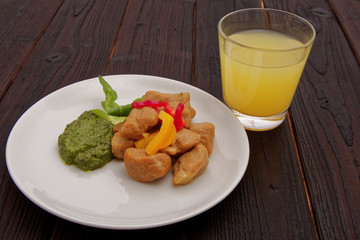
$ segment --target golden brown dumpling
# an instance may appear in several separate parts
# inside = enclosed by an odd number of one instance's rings
[[[126,149],[131,148],[129,147],[134,147],[134,140],[122,137],[123,136],[119,133],[121,132],[115,132],[114,136],[112,137],[111,144],[112,152],[116,158],[121,159],[123,160]]]
[[[174,169],[173,182],[175,184],[186,184],[192,182],[194,179],[205,171],[207,167],[209,162],[208,156],[208,152],[203,144],[199,143],[191,150],[181,155],[177,161],[174,165]]]
[[[140,139],[142,138],[144,133],[146,133],[158,123],[158,113],[153,108],[149,107],[145,107],[143,108],[136,108],[132,109],[129,115],[122,126],[121,127],[120,131],[119,131],[123,137],[127,138],[136,139]]]
[[[201,141],[201,137],[199,134],[189,130],[185,128],[182,128],[181,130],[177,132],[176,137],[176,138],[173,144],[165,148],[160,151],[166,153],[171,156],[178,155],[179,155],[187,151],[193,147]]]
[[[202,123],[193,123],[190,127],[189,129],[192,131],[197,133],[200,134],[201,138],[201,143],[207,148],[209,155],[210,156],[212,152],[215,135],[215,127],[212,123],[208,122],[204,122]]]
[[[143,182],[148,182],[153,181],[162,177],[166,175],[170,171],[172,162],[170,156],[164,153],[158,153],[150,156],[146,154],[145,149],[128,148],[125,152],[124,159],[125,167],[129,175],[138,181]]]
[[[180,102],[184,103],[185,107],[187,107],[189,109],[191,116],[191,118],[194,118],[196,114],[196,113],[195,109],[193,109],[190,103],[190,93],[188,92],[174,93],[165,93],[154,91],[147,91],[143,97],[143,100],[157,100],[162,102],[166,101],[170,103],[171,102],[173,101]]]

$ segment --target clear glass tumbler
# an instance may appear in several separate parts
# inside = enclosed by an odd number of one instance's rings
[[[278,126],[283,122],[294,95],[316,35],[314,27],[306,20],[294,14],[280,10],[255,8],[235,11],[223,17],[218,24],[219,45],[223,94],[224,101],[230,107],[246,129],[257,131],[263,131],[272,129]]]

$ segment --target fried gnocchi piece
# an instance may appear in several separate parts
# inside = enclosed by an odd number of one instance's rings
[[[208,122],[204,122],[202,123],[193,123],[190,127],[189,129],[192,131],[197,133],[200,134],[201,138],[201,143],[207,148],[209,156],[210,156],[212,152],[215,135],[215,127],[212,123]]]
[[[145,149],[128,148],[125,152],[124,159],[124,163],[128,174],[136,180],[142,182],[150,182],[160,178],[166,175],[170,171],[172,162],[170,156],[164,153],[159,153],[149,156],[146,153]]]
[[[171,156],[173,156],[184,153],[196,145],[201,142],[201,136],[197,133],[189,130],[185,128],[183,128],[177,132],[176,137],[176,138],[173,144],[166,148],[159,151],[169,154]]]
[[[116,132],[119,132],[121,128],[124,123],[125,122],[121,122],[119,123],[115,125],[114,125],[113,130],[114,134]]]
[[[147,91],[143,97],[143,100],[156,100],[164,102],[165,101],[169,102],[175,101],[184,103],[184,104],[189,110],[191,114],[191,117],[194,118],[196,114],[196,113],[195,109],[192,108],[190,102],[190,94],[189,92],[173,93],[164,93],[156,91]]]
[[[136,108],[132,109],[129,115],[122,126],[121,127],[120,131],[119,131],[123,137],[128,138],[135,139],[139,139],[143,137],[143,134],[147,132],[156,125],[157,125],[158,121],[158,113],[153,108],[149,107],[145,107],[140,109]]]
[[[112,152],[116,158],[121,159],[123,160],[126,149],[131,148],[129,147],[134,147],[134,140],[126,138],[123,137],[120,133],[121,132],[115,132],[114,136],[112,137],[111,144]]]
[[[209,162],[208,156],[208,152],[206,148],[203,144],[199,143],[192,150],[181,155],[177,161],[174,165],[173,169],[174,173],[173,178],[173,184],[187,184],[191,182],[206,170]]]

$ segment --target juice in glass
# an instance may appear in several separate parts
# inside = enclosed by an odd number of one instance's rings
[[[299,81],[306,59],[302,51],[294,51],[290,54],[278,54],[270,52],[256,52],[245,49],[229,43],[230,46],[220,49],[221,62],[222,68],[223,96],[226,103],[232,108],[242,113],[253,116],[272,116],[286,111],[290,104]],[[301,42],[284,34],[269,30],[248,30],[235,33],[229,36],[230,39],[248,46],[261,49],[290,49],[303,46]]]
[[[273,9],[255,9],[238,10],[225,16],[219,21],[218,28],[221,71],[223,94],[224,100],[241,122],[246,129],[257,131],[269,130],[280,125],[285,118],[298,84],[315,37],[315,30],[309,22],[291,13]]]

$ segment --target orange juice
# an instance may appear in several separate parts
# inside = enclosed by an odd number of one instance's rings
[[[308,56],[310,48],[300,48],[304,45],[299,41],[284,34],[269,30],[245,30],[233,34],[226,40],[219,35],[220,53],[220,58],[222,73],[223,96],[226,103],[232,108],[242,113],[253,116],[270,116],[282,113],[287,110],[291,102]]]

